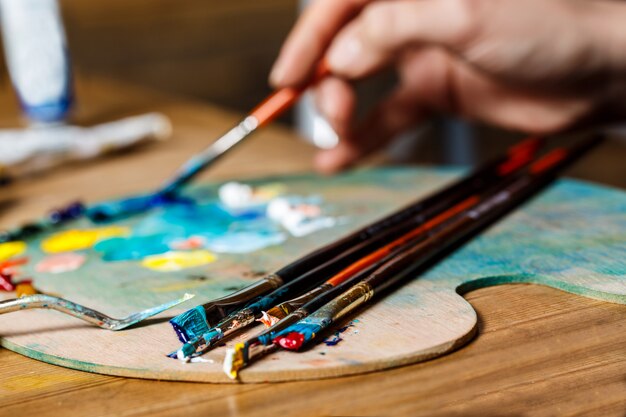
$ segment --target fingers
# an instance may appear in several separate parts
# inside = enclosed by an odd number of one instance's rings
[[[324,54],[328,46],[336,34],[369,0],[314,0],[305,10],[287,39],[270,74],[270,82],[276,87],[293,86],[303,84],[311,76],[317,63]]]
[[[344,80],[334,77],[328,77],[319,83],[316,88],[315,93],[316,104],[319,111],[330,124],[339,137],[343,137],[348,135],[351,127],[356,103],[356,95],[351,85]]]
[[[369,4],[360,15],[350,22],[337,36],[330,47],[328,54],[329,65],[335,73],[351,78],[363,77],[385,65],[400,51],[406,47],[423,45],[438,46],[453,50],[463,50],[477,38],[481,30],[486,2],[479,0],[395,0]]]
[[[572,95],[553,94],[543,89],[534,89],[520,88],[492,77],[445,50],[434,48],[424,48],[414,52],[404,60],[400,71],[403,82],[411,87],[420,102],[420,107],[437,111],[456,114],[469,119],[478,120],[507,129],[539,134],[553,133],[567,128],[589,111],[592,101],[590,96],[577,97]]]
[[[401,87],[381,103],[377,107],[360,127],[344,136],[340,135],[342,139],[336,148],[319,152],[315,160],[316,169],[324,173],[333,173],[346,168],[352,165],[362,158],[381,148],[398,135],[411,128],[425,118],[425,112],[420,108],[418,99],[414,92],[405,87]]]

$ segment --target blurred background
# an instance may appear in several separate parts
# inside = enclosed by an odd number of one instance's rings
[[[298,3],[294,0],[233,0],[227,1],[205,0],[60,0],[73,61],[78,71],[115,78],[181,95],[209,101],[241,111],[249,110],[269,92],[267,77],[273,61],[298,12]]]
[[[85,74],[110,78],[214,104],[240,112],[247,111],[270,92],[267,75],[283,41],[297,17],[300,5],[297,0],[131,0],[60,0],[73,66],[78,75]],[[386,154],[395,163],[473,164],[502,150],[521,135],[468,124],[458,120],[442,117],[425,127],[403,137]],[[572,172],[572,175],[626,188],[626,146],[623,140],[615,138]],[[310,117],[311,108],[306,106],[299,113],[301,117],[286,117],[282,122],[297,124],[307,133],[306,117]],[[384,80],[366,88],[364,107],[390,80]],[[1,76],[7,77],[4,69]]]

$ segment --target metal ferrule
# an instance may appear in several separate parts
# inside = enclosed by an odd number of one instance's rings
[[[268,345],[256,344],[258,345],[251,346],[248,351],[248,357],[244,359],[246,364],[250,363],[250,362],[275,351],[278,349],[278,346],[273,344]]]
[[[335,321],[346,315],[372,298],[374,294],[374,289],[366,282],[360,282],[330,302],[308,317],[308,319],[329,319]]]
[[[159,193],[166,194],[176,193],[181,186],[187,182],[209,164],[216,160],[243,140],[259,126],[258,120],[253,116],[248,116],[240,123],[222,136],[207,148],[190,159],[174,174],[173,180],[165,184]]]
[[[284,282],[282,278],[275,274],[270,274],[238,291],[204,304],[207,320],[210,326],[219,326],[222,321],[234,311],[243,307],[249,302],[254,299],[270,292],[282,286]]]
[[[272,341],[276,334],[281,331],[290,326],[295,324],[307,316],[308,313],[305,310],[299,309],[289,314],[289,315],[261,333],[257,335],[254,339],[258,340],[261,344],[266,345],[272,344]]]
[[[256,316],[249,309],[244,309],[230,316],[225,319],[216,327],[220,329],[224,337],[225,337],[233,333],[242,328],[246,327],[255,322]]]
[[[333,286],[329,284],[323,284],[298,297],[285,302],[269,310],[267,313],[272,316],[278,317],[280,318],[290,314],[295,311],[299,308],[319,295],[333,288]]]
[[[265,294],[278,288],[284,284],[283,278],[275,274],[270,274],[240,290],[215,300],[210,303],[217,305],[227,305],[235,303],[247,302],[257,297]]]

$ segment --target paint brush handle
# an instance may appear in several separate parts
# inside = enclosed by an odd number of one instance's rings
[[[282,302],[309,290],[347,267],[348,271],[329,285],[335,285],[375,263],[395,249],[397,245],[385,248],[380,248],[408,230],[414,229],[400,244],[416,237],[439,222],[448,220],[437,214],[450,216],[450,206],[507,175],[528,163],[542,143],[541,139],[532,138],[517,145],[504,156],[444,190],[405,208],[377,222],[315,252],[260,280],[255,285],[270,289],[267,295],[260,297],[246,296],[252,293],[252,288],[246,288],[236,295],[227,296],[198,307],[203,314],[198,315],[196,309],[183,313],[170,321],[177,332],[181,341],[186,342],[181,351],[184,356],[194,352],[198,346],[203,345],[208,349],[221,339],[253,323],[260,314]],[[202,333],[198,334],[196,327],[186,324],[201,321]],[[361,257],[367,257],[367,262],[360,262]],[[227,310],[234,311],[224,318]],[[206,331],[207,326],[213,328]]]
[[[421,266],[451,246],[489,225],[524,202],[554,181],[558,174],[577,160],[602,141],[602,136],[592,136],[567,148],[556,148],[530,165],[527,172],[519,175],[513,181],[506,181],[501,185],[494,188],[481,202],[454,221],[434,231],[433,237],[425,240],[410,248],[378,270],[365,280],[369,286],[377,292],[382,291],[403,279],[403,274]],[[389,279],[390,275],[395,278]]]
[[[298,349],[315,338],[321,331],[367,302],[376,295],[388,288],[396,285],[414,274],[416,269],[423,266],[447,252],[450,248],[491,224],[527,200],[552,182],[557,177],[558,173],[572,164],[602,141],[603,137],[595,135],[566,149],[557,149],[551,152],[530,166],[528,172],[494,192],[475,207],[451,223],[444,226],[431,237],[407,249],[400,255],[394,258],[378,269],[365,279],[339,295],[300,322],[305,328],[309,326],[318,330],[301,336],[293,349]],[[277,334],[277,339],[294,337],[290,327]],[[281,343],[284,347],[289,346]]]
[[[476,189],[484,186],[528,164],[545,142],[544,138],[530,137],[509,148],[505,154],[497,157],[479,167],[469,175],[438,191],[406,206],[338,240],[316,250],[277,271],[277,275],[287,282],[318,268],[326,262],[334,262],[333,258],[340,254],[348,251],[356,245],[366,241],[390,228],[401,224],[423,214],[426,209],[443,201],[452,204],[453,199],[461,195],[469,195],[468,189]]]
[[[273,93],[254,109],[250,112],[250,116],[255,118],[259,127],[263,126],[271,122],[294,104],[299,99],[303,92],[310,87],[315,85],[331,73],[326,61],[322,61],[317,68],[315,73],[309,83],[300,87],[289,87],[280,89]]]
[[[238,292],[212,301],[203,305],[205,321],[211,327],[221,324],[226,321],[235,321],[240,325],[250,322],[254,322],[255,316],[281,302],[310,289],[359,259],[414,227],[467,196],[515,170],[528,164],[545,141],[541,138],[529,138],[511,147],[507,153],[488,162],[468,176],[429,196],[405,207],[380,220],[352,233],[305,256]],[[185,327],[176,323],[179,321],[186,322],[186,312],[170,321],[184,342],[197,335],[188,336]],[[258,298],[259,289],[263,290],[267,295]]]
[[[319,65],[313,77],[309,83],[300,87],[283,88],[273,93],[254,109],[237,125],[204,150],[191,158],[180,167],[171,178],[165,183],[157,194],[164,195],[174,194],[185,184],[199,174],[202,170],[216,161],[227,152],[232,149],[260,127],[265,126],[293,105],[308,88],[330,74],[328,67],[323,60]]]
[[[524,166],[531,161],[542,141],[538,139],[529,139],[515,146],[507,158],[500,159],[493,165],[489,164],[485,168],[441,191],[378,222],[329,246],[334,247],[333,253],[340,253],[324,262],[312,266],[298,277],[289,281],[290,274],[294,272],[291,265],[278,271],[277,275],[289,282],[264,298],[258,300],[250,307],[259,311],[271,308],[275,303],[288,298],[293,294],[307,290],[333,275],[338,274],[329,281],[334,286],[348,276],[352,275],[366,266],[381,259],[398,245],[405,243],[431,227],[436,223],[442,221],[441,214],[448,212],[450,207],[490,186],[490,184]],[[315,258],[324,256],[326,248],[322,248],[321,252],[314,252],[311,256],[312,260],[299,260],[297,267],[301,267],[299,262],[312,263]],[[461,212],[467,207],[460,207]]]

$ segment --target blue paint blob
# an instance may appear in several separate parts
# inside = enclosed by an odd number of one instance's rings
[[[95,245],[95,250],[103,253],[103,259],[106,261],[122,261],[143,259],[147,256],[163,253],[169,250],[168,242],[170,241],[170,237],[166,235],[153,235],[151,236],[141,236],[121,237],[111,238],[100,242]]]
[[[335,346],[340,343],[343,339],[337,334],[334,335],[324,340],[324,342],[326,345],[327,346]]]
[[[103,260],[109,261],[138,260],[150,255],[161,254],[173,249],[172,245],[178,241],[184,240],[192,236],[203,238],[206,242],[206,248],[218,253],[250,253],[266,247],[283,243],[287,238],[280,228],[266,217],[263,211],[248,210],[234,214],[226,210],[217,202],[196,204],[180,201],[176,204],[171,204],[160,207],[149,213],[134,226],[132,236],[124,238],[115,238],[100,242],[94,248],[103,253]]]
[[[117,200],[113,200],[101,203],[87,208],[85,213],[90,220],[97,222],[104,222],[139,214],[146,212],[157,207],[171,205],[193,205],[193,200],[187,197],[172,194],[170,195],[157,192],[137,195]]]

